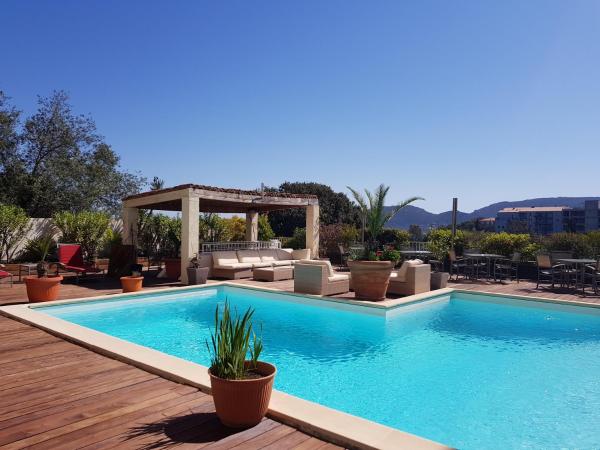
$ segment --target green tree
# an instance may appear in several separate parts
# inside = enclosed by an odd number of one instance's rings
[[[65,92],[57,91],[47,98],[39,98],[37,112],[25,120],[20,128],[18,111],[7,105],[5,96],[0,97],[0,148],[2,152],[0,170],[0,191],[5,198],[10,194],[10,202],[19,205],[33,217],[48,217],[59,211],[82,211],[92,209],[99,209],[115,215],[119,213],[123,197],[139,191],[145,182],[141,176],[120,170],[118,156],[97,132],[94,121],[90,117],[74,114]]]
[[[268,241],[275,238],[275,234],[271,227],[270,222],[269,224],[268,216],[264,214],[260,214],[258,218],[258,241]]]
[[[360,193],[352,188],[348,187],[352,194],[355,201],[358,205],[364,218],[366,230],[368,233],[367,249],[374,251],[378,249],[379,245],[378,239],[383,232],[385,225],[403,208],[417,200],[422,200],[422,197],[412,197],[404,201],[393,207],[386,213],[385,200],[390,187],[381,184],[373,193],[365,188],[365,197]]]
[[[323,184],[308,182],[284,182],[277,188],[273,188],[267,189],[273,192],[289,193],[296,194],[309,194],[316,195],[319,201],[320,219],[321,224],[326,225],[340,223],[352,224],[358,226],[360,223],[359,211],[352,203],[344,193],[335,192],[328,186]],[[306,225],[304,209],[286,209],[288,210],[274,211],[268,213],[269,222],[276,236],[292,236],[296,228],[302,228]]]
[[[13,259],[18,244],[22,242],[30,228],[29,223],[29,218],[23,209],[17,206],[0,204],[0,259],[9,262]]]

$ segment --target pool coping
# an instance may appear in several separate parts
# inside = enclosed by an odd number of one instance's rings
[[[0,306],[0,314],[43,330],[63,339],[75,343],[98,353],[137,367],[176,382],[193,386],[206,393],[211,394],[210,381],[207,367],[64,320],[34,311],[38,308],[49,306],[136,297],[150,294],[211,289],[220,286],[225,286],[297,296],[387,310],[402,305],[411,304],[447,294],[450,290],[436,291],[436,295],[419,295],[391,301],[391,305],[376,304],[359,301],[292,293],[276,289],[242,285],[229,282],[218,282],[194,287],[186,286],[142,291],[134,293],[122,293],[41,303]],[[349,448],[372,449],[451,450],[446,445],[303,399],[277,390],[273,390],[268,413],[269,417],[325,440]]]
[[[223,286],[288,295],[335,303],[340,303],[375,309],[383,312],[430,300],[453,293],[490,296],[566,305],[600,308],[600,304],[538,297],[446,288],[421,294],[378,302],[373,302],[295,293],[273,288],[243,285],[224,281],[198,286],[186,286],[146,290],[134,293],[122,293],[31,304],[27,303],[0,307],[0,314],[41,329],[61,338],[83,346],[91,350],[177,382],[194,386],[210,395],[210,380],[205,366],[173,356],[54,317],[40,313],[34,310],[41,307],[108,300],[174,292],[204,290]],[[370,449],[394,449],[403,448],[419,450],[439,450],[452,448],[443,444],[321,405],[274,389],[269,407],[269,417],[336,444],[351,448]]]

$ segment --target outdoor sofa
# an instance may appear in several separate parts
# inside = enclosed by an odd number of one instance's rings
[[[211,266],[210,276],[215,278],[236,279],[248,278],[252,277],[252,270],[255,268],[290,266],[296,264],[299,260],[310,259],[310,249],[301,249],[297,250],[287,249],[263,249],[259,250],[217,251],[211,253],[210,257],[203,254],[199,258],[202,264]]]
[[[431,290],[431,265],[423,263],[420,259],[406,261],[401,265],[400,269],[391,273],[387,293],[399,295],[412,295],[427,292]]]
[[[336,274],[329,261],[317,260],[303,260],[296,263],[294,267],[294,292],[326,296],[349,292],[350,288],[350,276],[346,274]]]

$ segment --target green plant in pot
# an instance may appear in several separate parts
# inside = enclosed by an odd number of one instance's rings
[[[373,193],[365,188],[365,196],[353,188],[347,187],[351,192],[356,203],[360,209],[364,228],[368,237],[364,246],[364,253],[359,258],[348,262],[352,276],[352,283],[356,297],[371,300],[384,300],[386,295],[390,274],[394,266],[393,262],[380,260],[383,253],[381,244],[379,240],[387,223],[403,208],[417,200],[423,199],[416,196],[408,199],[391,208],[385,208],[385,200],[390,187],[381,184]]]
[[[57,299],[60,291],[60,284],[63,279],[63,276],[48,276],[48,264],[46,260],[54,244],[52,237],[48,236],[43,236],[29,241],[26,247],[27,253],[38,261],[36,267],[37,277],[26,277],[25,281],[28,297],[31,302],[53,301]]]
[[[275,366],[258,360],[263,348],[262,339],[253,332],[252,318],[255,311],[250,308],[241,316],[231,310],[228,302],[226,301],[221,315],[218,305],[215,312],[215,330],[206,344],[211,355],[211,364],[209,371],[212,392],[217,415],[224,425],[234,428],[252,427],[260,422],[267,412],[276,371]]]

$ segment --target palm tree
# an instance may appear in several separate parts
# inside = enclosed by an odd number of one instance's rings
[[[420,197],[412,197],[407,199],[395,206],[388,212],[385,211],[385,199],[390,187],[382,184],[373,193],[365,189],[366,198],[359,192],[351,187],[347,187],[351,192],[355,201],[361,210],[363,221],[363,226],[369,233],[369,239],[367,245],[367,250],[376,251],[379,245],[378,238],[382,233],[385,226],[401,209],[417,200],[425,200]]]

